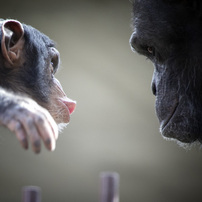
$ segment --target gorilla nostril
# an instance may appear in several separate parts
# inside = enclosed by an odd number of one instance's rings
[[[156,97],[156,86],[154,82],[153,81],[151,88],[152,88],[152,92]]]

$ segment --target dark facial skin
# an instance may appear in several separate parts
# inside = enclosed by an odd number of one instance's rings
[[[6,127],[16,135],[23,148],[27,149],[29,140],[31,142],[32,148],[35,153],[39,153],[41,148],[41,139],[48,150],[54,150],[58,136],[58,129],[68,124],[70,120],[70,114],[74,111],[76,103],[66,96],[59,81],[54,76],[58,69],[60,59],[58,50],[55,47],[54,42],[45,35],[32,27],[21,23],[15,20],[4,20],[0,22],[0,37],[1,41],[0,64],[0,124]]]
[[[154,65],[154,72],[152,82],[152,89],[153,93],[156,97],[156,113],[160,123],[160,131],[164,137],[171,139],[175,139],[183,143],[202,142],[202,51],[201,47],[202,41],[202,5],[201,1],[181,0],[137,0],[133,4],[133,32],[131,36],[130,43],[133,51],[143,55],[150,59]]]

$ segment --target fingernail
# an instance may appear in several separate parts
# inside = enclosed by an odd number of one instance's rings
[[[40,140],[37,140],[35,141],[33,147],[34,145],[34,149],[35,153],[39,153],[41,148],[41,145]]]

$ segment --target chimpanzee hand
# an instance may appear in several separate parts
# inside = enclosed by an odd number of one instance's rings
[[[55,142],[58,137],[58,129],[56,124],[52,117],[47,110],[38,105],[36,102],[28,98],[20,97],[16,97],[16,94],[13,98],[14,100],[7,100],[8,105],[4,107],[4,108],[0,114],[0,123],[16,134],[17,138],[20,142],[23,148],[28,149],[28,139],[31,142],[33,151],[36,153],[39,153],[41,148],[41,139],[43,140],[44,144],[48,150],[55,150]],[[10,99],[12,99],[12,94],[10,95]],[[8,95],[5,99],[9,99]]]

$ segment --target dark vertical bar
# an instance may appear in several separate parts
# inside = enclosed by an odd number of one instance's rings
[[[100,194],[100,202],[119,202],[119,174],[115,172],[104,172],[100,174],[101,187]]]
[[[22,202],[41,202],[41,191],[40,187],[34,186],[25,186],[27,187],[23,187],[22,192]]]

